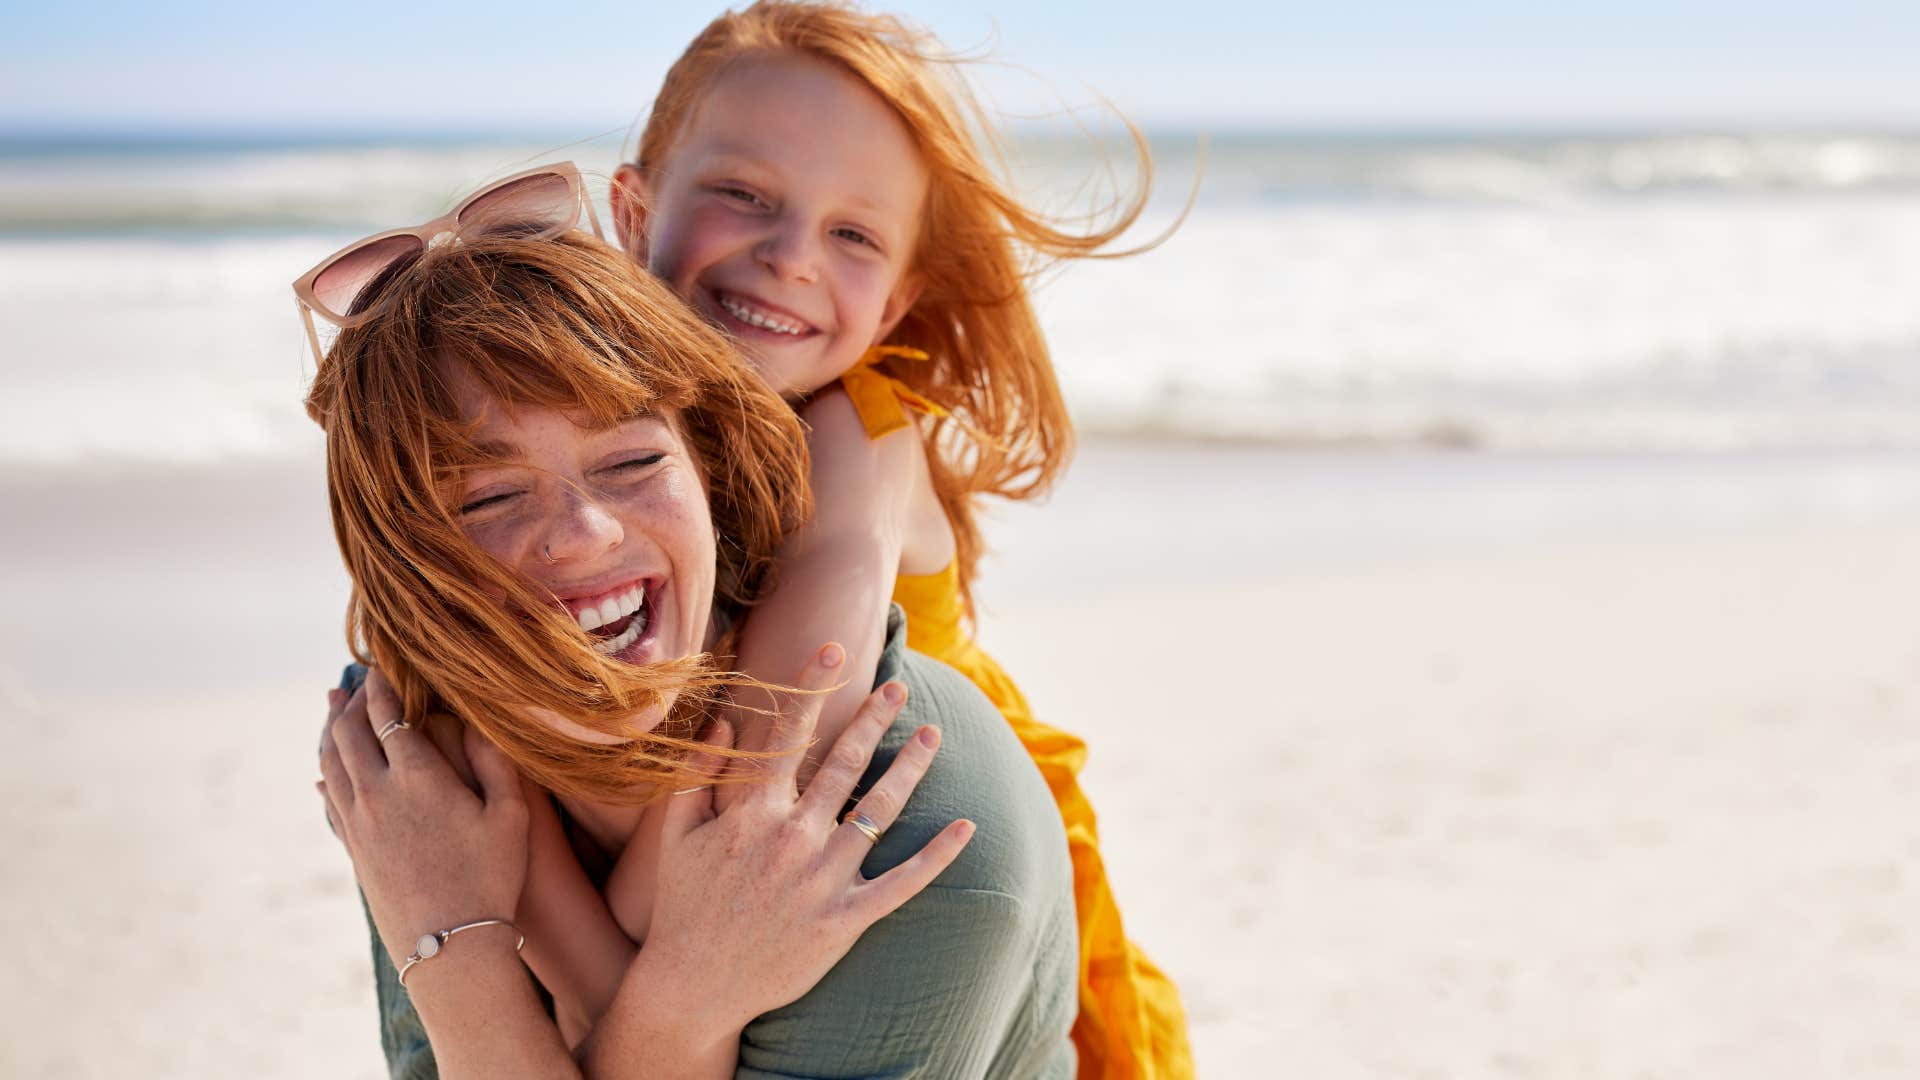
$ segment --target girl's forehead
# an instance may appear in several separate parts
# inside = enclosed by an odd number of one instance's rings
[[[717,76],[696,107],[674,153],[709,159],[758,159],[770,165],[808,166],[916,190],[926,182],[918,148],[904,119],[861,79],[836,64],[796,52],[755,58],[737,64]]]

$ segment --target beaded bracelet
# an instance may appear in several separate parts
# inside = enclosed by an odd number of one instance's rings
[[[407,973],[414,966],[438,955],[443,945],[455,934],[476,928],[493,925],[503,925],[514,931],[518,938],[515,948],[517,953],[524,947],[525,937],[510,921],[502,919],[487,919],[469,923],[421,936],[417,941],[415,952],[404,960],[397,973],[398,980],[404,986]]]

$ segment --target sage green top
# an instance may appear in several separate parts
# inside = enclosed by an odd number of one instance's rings
[[[874,684],[897,678],[909,687],[909,700],[884,738],[862,785],[876,779],[919,725],[933,723],[943,730],[941,751],[900,817],[862,867],[872,877],[904,861],[953,820],[966,816],[979,826],[967,849],[930,887],[869,930],[838,965],[800,1000],[755,1019],[742,1034],[737,1078],[1071,1078],[1076,1064],[1069,1031],[1076,1014],[1076,937],[1070,865],[1060,816],[1034,765],[994,706],[957,671],[906,648],[904,620],[897,606],[889,615],[886,643]],[[372,950],[386,1057],[394,1080],[437,1078],[431,1047],[377,935]]]

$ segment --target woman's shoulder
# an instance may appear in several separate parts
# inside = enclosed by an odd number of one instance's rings
[[[941,748],[928,772],[868,864],[869,875],[883,870],[912,854],[942,828],[960,817],[973,821],[977,829],[964,854],[935,882],[935,887],[980,889],[1050,904],[1061,895],[1071,907],[1071,869],[1060,814],[1038,770],[994,704],[965,676],[938,660],[905,647],[903,626],[897,606],[890,618],[887,641],[876,683],[893,677],[908,686],[909,699],[877,751],[865,780],[876,780],[901,746],[925,723],[941,728]]]
[[[906,860],[953,820],[967,817],[978,826],[966,849],[928,888],[869,929],[836,967],[799,1001],[756,1019],[743,1035],[738,1076],[855,1075],[1013,1076],[1066,1079],[1074,1074],[1074,1051],[1068,1034],[1076,1012],[1077,946],[1070,865],[1061,817],[1037,770],[994,705],[965,677],[938,661],[906,649],[903,619],[894,608],[876,682],[899,678],[909,689],[909,699],[882,741],[862,786],[875,780],[922,724],[941,728],[942,747],[922,781],[861,868],[871,878]]]

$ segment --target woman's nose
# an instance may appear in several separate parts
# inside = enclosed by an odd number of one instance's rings
[[[756,246],[755,256],[776,278],[808,284],[819,279],[819,253],[810,228],[799,222],[782,221]]]
[[[562,495],[561,511],[544,537],[539,538],[542,547],[535,555],[544,562],[557,563],[566,560],[586,562],[620,546],[624,539],[624,530],[617,517],[589,493],[567,490]]]

